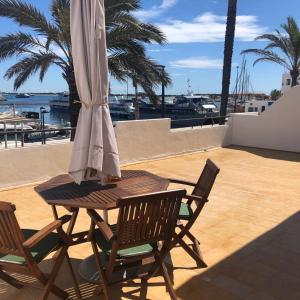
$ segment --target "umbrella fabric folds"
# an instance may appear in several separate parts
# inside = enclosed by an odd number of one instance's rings
[[[71,30],[72,52],[73,61],[76,83],[80,99],[82,104],[79,116],[75,138],[69,168],[69,173],[78,185],[84,180],[97,178],[103,179],[109,176],[114,176],[121,177],[120,171],[118,150],[112,122],[110,115],[108,103],[108,64],[106,44],[105,15],[104,0],[71,0],[71,21],[70,26]]]

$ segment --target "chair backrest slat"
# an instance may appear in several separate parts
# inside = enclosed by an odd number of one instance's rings
[[[172,191],[168,191],[124,198],[119,200],[118,207],[120,208],[117,226],[116,237],[116,242],[119,249],[131,247],[154,242],[169,240],[173,236],[179,211],[181,201],[185,194],[185,190],[176,190]]]
[[[24,253],[22,245],[24,241],[24,237],[17,221],[15,214],[15,206],[9,203],[5,202],[0,202],[0,254],[9,254],[13,255],[24,256]]]
[[[208,159],[202,172],[194,189],[192,193],[193,195],[200,196],[207,200],[213,186],[216,178],[220,170],[210,159]]]

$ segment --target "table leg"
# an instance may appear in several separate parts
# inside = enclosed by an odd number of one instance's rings
[[[53,215],[56,221],[58,218],[58,214],[57,209],[55,205],[51,205]]]
[[[72,213],[71,217],[66,233],[69,235],[71,235],[73,231],[77,218],[79,210],[78,208],[68,208],[66,209]],[[55,205],[51,205],[54,218],[55,218],[55,220],[59,219],[59,218],[56,206]]]
[[[73,208],[72,210],[72,214],[71,219],[68,226],[66,233],[67,233],[70,237],[72,233],[76,222],[79,211],[79,209],[77,208]]]
[[[73,210],[72,208],[72,213],[70,221],[68,225],[68,227],[66,231],[66,234],[71,238],[72,233],[76,222],[79,210],[78,208],[74,208]],[[52,206],[52,208],[55,219],[58,219],[58,215],[57,210],[55,206]],[[59,251],[61,250],[57,250],[53,256],[54,259],[57,259],[60,252]]]

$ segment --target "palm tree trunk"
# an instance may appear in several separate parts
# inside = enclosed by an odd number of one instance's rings
[[[230,82],[232,63],[233,48],[234,42],[235,32],[236,20],[237,4],[237,0],[228,0],[228,5],[227,22],[225,38],[224,53],[223,73],[222,86],[221,105],[220,112],[220,116],[224,118],[220,118],[219,125],[225,124],[225,117],[227,113],[227,108],[229,93]]]
[[[293,87],[297,85],[298,85],[298,80],[300,73],[298,68],[295,69],[290,71],[290,73],[292,80],[292,84],[291,86]]]
[[[69,97],[70,115],[70,119],[71,127],[74,128],[78,125],[77,124],[79,113],[81,107],[80,100],[77,89],[76,85],[75,76],[73,70],[72,70],[68,75],[66,79],[68,83],[69,89]],[[71,141],[73,141],[75,137],[76,129],[75,129],[71,131]]]

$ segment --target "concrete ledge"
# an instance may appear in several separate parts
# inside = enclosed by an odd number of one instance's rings
[[[227,132],[228,126],[208,126],[170,130],[170,119],[159,119],[157,120],[149,120],[117,122],[115,129],[120,155],[121,164],[166,157],[186,153],[199,151],[228,145],[227,140]],[[58,174],[67,173],[70,156],[72,147],[72,143],[67,142],[65,143],[44,145],[21,148],[2,150],[0,152],[0,162],[2,171],[0,175],[0,188],[7,188],[45,180]]]

